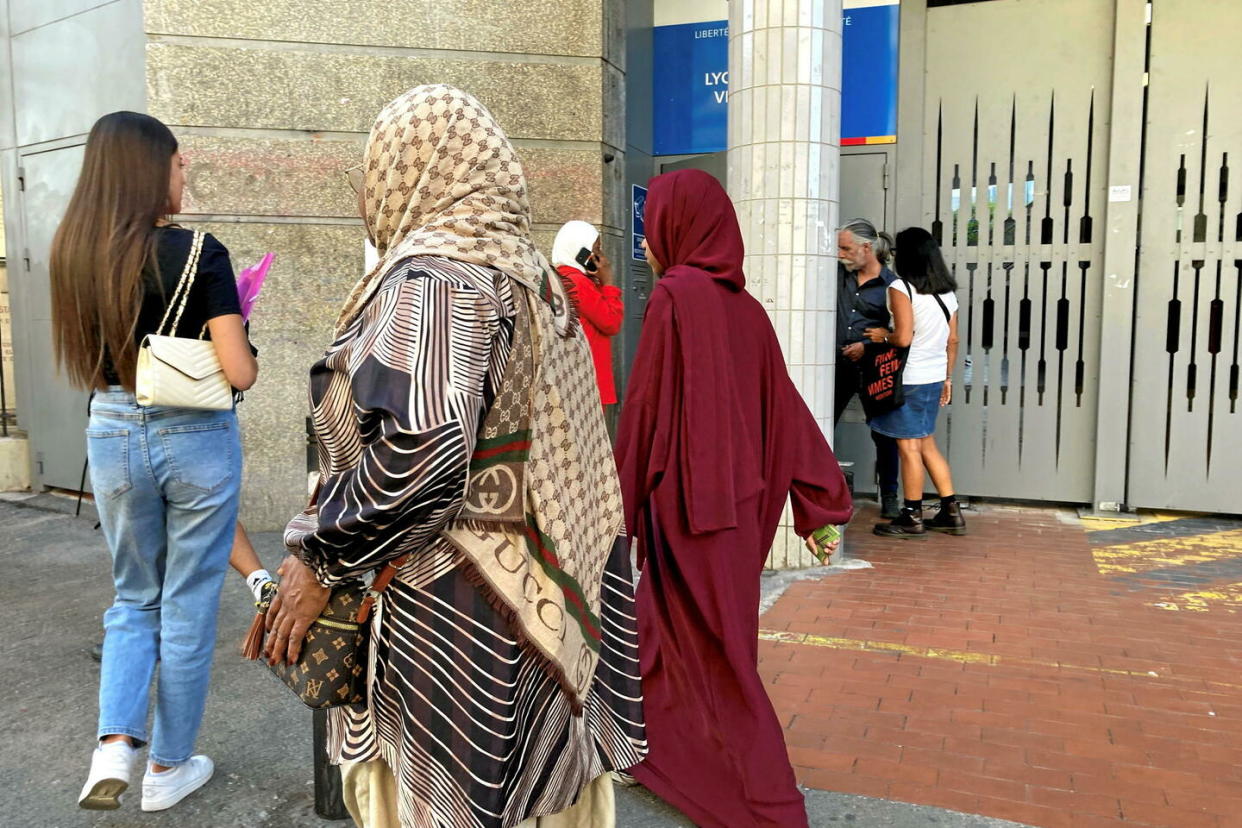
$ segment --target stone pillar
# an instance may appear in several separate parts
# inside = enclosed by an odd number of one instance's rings
[[[770,314],[793,380],[827,435],[831,438],[835,355],[835,228],[838,222],[839,137],[842,39],[840,0],[729,0],[729,55],[728,188],[736,206],[747,248],[746,271],[751,291]],[[772,550],[770,566],[797,569],[814,561],[791,530],[788,514]]]

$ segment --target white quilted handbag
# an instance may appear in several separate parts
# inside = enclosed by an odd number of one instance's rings
[[[187,303],[196,276],[204,237],[202,232],[195,230],[185,267],[156,334],[145,336],[139,351],[136,372],[136,399],[140,405],[212,410],[230,410],[234,404],[233,389],[225,376],[212,342],[205,339],[207,328],[205,324],[197,339],[175,336],[176,332]],[[170,326],[169,319],[175,306],[177,311]]]

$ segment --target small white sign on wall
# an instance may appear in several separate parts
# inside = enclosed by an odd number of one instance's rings
[[[1111,202],[1128,202],[1132,200],[1132,189],[1131,185],[1110,185],[1108,200]]]

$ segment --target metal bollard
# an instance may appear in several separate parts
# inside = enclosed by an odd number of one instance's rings
[[[342,782],[339,768],[329,763],[327,751],[328,714],[326,710],[314,710],[313,715],[313,760],[315,813],[325,820],[342,820],[350,818],[343,801]],[[305,421],[307,449],[307,467],[309,473],[318,469],[318,445],[311,418],[307,417]]]
[[[328,714],[326,710],[314,710],[313,717],[314,784],[315,813],[322,818],[328,820],[345,820],[350,816],[344,804],[340,768],[329,763],[327,752],[327,718]]]

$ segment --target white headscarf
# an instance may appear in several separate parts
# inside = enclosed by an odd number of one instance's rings
[[[559,230],[555,238],[552,250],[552,263],[555,267],[568,266],[585,273],[584,267],[577,259],[578,253],[584,248],[591,251],[600,234],[590,223],[575,220],[567,223]]]

